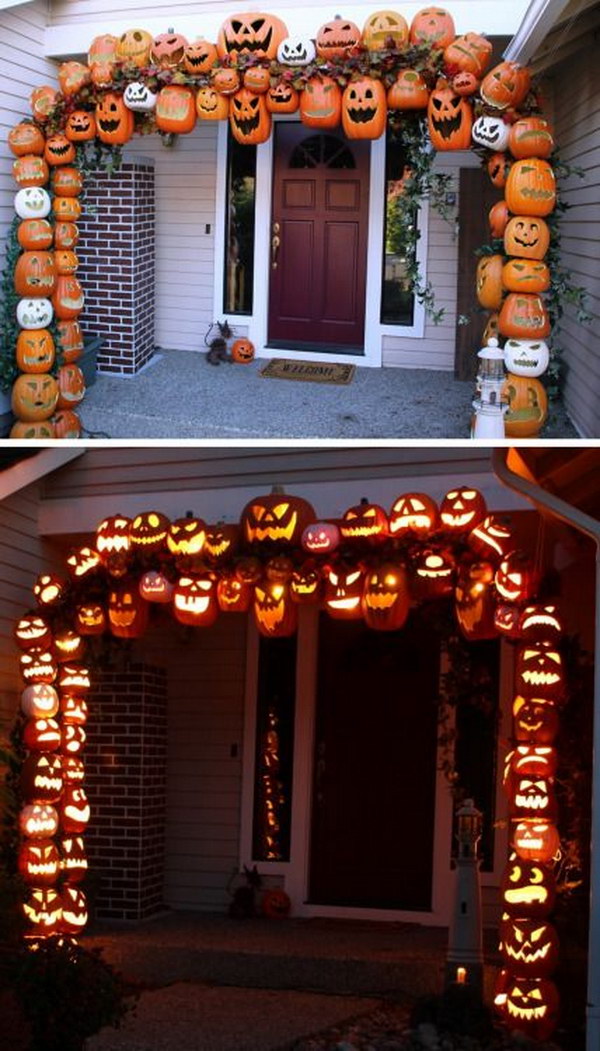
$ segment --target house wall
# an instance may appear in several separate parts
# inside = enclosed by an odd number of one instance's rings
[[[577,320],[575,309],[567,304],[561,326],[560,343],[566,368],[564,400],[572,421],[584,437],[600,437],[600,364],[598,328],[600,313],[600,271],[598,265],[598,244],[600,240],[600,73],[594,48],[591,42],[588,48],[573,55],[553,71],[556,138],[562,159],[567,163],[583,170],[584,178],[572,176],[559,184],[560,197],[569,207],[562,221],[562,265],[574,285],[587,289],[587,311],[595,317],[591,325],[582,325]]]

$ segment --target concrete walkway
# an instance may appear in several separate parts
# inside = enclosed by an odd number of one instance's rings
[[[90,437],[124,439],[149,438],[232,439],[468,439],[474,384],[454,380],[449,373],[419,370],[357,368],[353,381],[345,386],[262,378],[259,374],[265,359],[246,365],[208,365],[204,354],[162,350],[135,378],[99,375],[87,393],[79,414]],[[558,410],[546,428],[543,437],[574,438],[578,436],[563,410]]]

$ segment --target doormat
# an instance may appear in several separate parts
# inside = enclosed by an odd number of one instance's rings
[[[344,385],[349,384],[352,380],[357,366],[335,363],[311,362],[286,359],[272,359],[260,371],[260,375],[268,378],[272,378]]]

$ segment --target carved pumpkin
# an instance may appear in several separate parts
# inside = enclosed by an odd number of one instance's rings
[[[387,100],[385,87],[382,81],[369,76],[364,76],[359,79],[351,81],[344,90],[342,97],[342,124],[345,135],[350,139],[375,139],[380,137],[385,130],[387,115]]]
[[[57,890],[51,886],[32,888],[22,905],[23,913],[27,922],[27,932],[38,937],[44,937],[54,934],[59,930],[62,913],[62,899]]]
[[[134,116],[124,103],[123,96],[114,92],[106,92],[97,104],[95,113],[97,129],[97,136],[102,142],[110,144],[124,144],[131,138],[134,128]]]
[[[34,752],[54,752],[60,747],[62,740],[61,730],[55,718],[28,719],[23,731],[23,742],[28,750]]]
[[[111,556],[116,555],[125,555],[131,550],[130,537],[131,519],[122,515],[115,515],[103,520],[97,528],[95,546],[103,563],[107,565]]]
[[[389,108],[402,110],[423,109],[427,107],[429,92],[427,85],[420,72],[412,68],[398,71],[394,84],[389,89],[387,95],[387,103]]]
[[[494,620],[495,600],[493,589],[494,569],[491,563],[484,561],[460,565],[455,588],[455,610],[457,622],[464,637],[471,640],[494,638],[496,633]]]
[[[257,94],[262,94],[266,93],[270,85],[270,72],[268,67],[262,66],[250,66],[243,72],[243,86],[249,90]]]
[[[408,24],[403,16],[394,11],[382,10],[374,13],[368,17],[364,24],[362,32],[362,40],[368,51],[376,51],[391,45],[398,48],[407,42],[409,31]]]
[[[294,37],[286,37],[279,45],[277,51],[277,59],[280,64],[295,66],[304,66],[308,65],[314,61],[316,57],[316,49],[314,41],[308,38]]]
[[[139,587],[140,594],[146,601],[160,603],[158,604],[168,603],[172,600],[174,587],[167,577],[160,570],[150,570],[143,574],[140,580]]]
[[[463,96],[473,96],[478,90],[479,86],[479,82],[475,74],[466,71],[462,71],[452,77],[451,84],[452,89],[456,95]]]
[[[504,232],[504,244],[505,250],[508,254],[525,258],[539,260],[543,259],[549,247],[550,237],[549,228],[543,219],[524,215],[515,215],[509,221]]]
[[[550,285],[550,271],[546,264],[540,261],[522,258],[508,260],[502,271],[502,283],[505,289],[511,292],[519,292],[536,293],[546,291]]]
[[[553,910],[556,896],[556,883],[552,870],[548,867],[537,862],[519,858],[513,851],[509,859],[501,885],[501,900],[505,911],[510,915],[524,918],[537,919],[548,915]]]
[[[68,409],[78,405],[83,399],[86,390],[84,377],[82,372],[78,365],[73,363],[61,365],[58,372],[59,396],[57,404],[57,409]]]
[[[61,826],[64,833],[69,834],[79,834],[85,830],[89,822],[91,812],[85,791],[81,786],[68,785],[64,790],[61,802],[60,815]]]
[[[42,155],[45,147],[45,137],[41,129],[35,124],[27,122],[21,122],[13,127],[9,132],[7,138],[8,144],[11,151],[14,155],[18,157],[30,154]]]
[[[480,91],[482,99],[489,105],[502,110],[512,107],[517,107],[528,93],[530,84],[530,76],[527,70],[517,63],[509,61],[503,61],[486,74],[481,83]]]
[[[492,515],[488,515],[469,532],[468,541],[469,547],[477,554],[484,558],[496,562],[509,552],[512,545],[512,536],[510,530],[503,522]]]
[[[26,840],[20,845],[17,861],[18,871],[26,884],[36,887],[46,887],[51,886],[56,882],[59,872],[60,859],[57,847],[52,839],[43,839],[39,840]]]
[[[216,576],[212,571],[179,577],[176,583],[173,598],[173,612],[175,617],[179,622],[187,625],[207,627],[214,623],[217,618],[219,610],[217,599]]]
[[[293,570],[290,582],[290,594],[293,601],[301,605],[319,604],[322,593],[322,582],[320,573],[313,559],[306,561],[303,565]]]
[[[500,948],[503,959],[512,972],[520,977],[542,978],[551,976],[558,963],[558,935],[553,925],[545,919],[507,917],[502,923]]]
[[[214,87],[208,86],[199,88],[196,97],[196,109],[198,118],[202,120],[223,120],[228,118],[230,102],[227,97],[217,92]]]
[[[141,68],[147,66],[149,62],[150,48],[152,47],[153,37],[149,32],[135,28],[125,31],[119,38],[116,45],[115,52],[117,59],[126,62],[131,63]]]
[[[61,274],[69,275],[73,274],[78,270],[79,262],[77,255],[73,251],[65,249],[60,249],[54,253],[55,266],[57,274]]]
[[[240,56],[244,55],[271,60],[276,57],[278,45],[288,36],[287,28],[282,20],[273,15],[256,12],[243,12],[231,16],[221,25],[217,38],[216,46],[219,58],[229,57],[235,65]]]
[[[390,562],[385,562],[366,573],[362,604],[362,613],[366,624],[372,629],[388,631],[399,630],[406,620],[410,609],[410,598],[406,571],[401,564]]]
[[[224,67],[215,70],[211,77],[211,81],[214,88],[222,95],[231,95],[240,89],[241,83],[240,75],[235,67]]]
[[[497,310],[501,307],[503,296],[503,289],[502,280],[503,266],[505,261],[503,255],[483,255],[479,260],[476,273],[476,290],[479,304],[486,309]]]
[[[12,410],[17,418],[26,422],[45,420],[49,419],[55,411],[59,395],[58,383],[48,372],[38,374],[23,374],[18,377],[13,386],[11,396],[11,402]]]
[[[165,515],[155,511],[148,511],[136,515],[132,522],[130,529],[130,541],[132,548],[146,554],[158,551],[166,545],[166,540],[170,526],[170,521]]]
[[[329,77],[320,74],[312,77],[306,82],[300,96],[300,103],[299,108],[301,121],[307,126],[321,128],[334,128],[340,123],[342,107],[342,93],[336,81]]]
[[[63,776],[65,783],[72,784],[79,784],[83,782],[85,778],[85,770],[83,762],[80,757],[74,756],[62,756]]]
[[[47,839],[54,836],[58,829],[58,814],[55,808],[48,804],[40,804],[36,803],[24,806],[19,813],[19,826],[21,833],[31,839]]]
[[[35,120],[42,124],[46,123],[57,102],[58,97],[58,93],[56,89],[48,85],[43,85],[35,88],[31,93],[29,100],[33,116]]]
[[[56,221],[54,231],[54,241],[56,249],[73,249],[77,243],[79,236],[79,231],[76,223],[68,221]]]
[[[88,717],[88,707],[87,703],[83,697],[67,694],[61,699],[61,714],[64,724],[85,725]],[[82,644],[84,640],[80,640]]]
[[[193,566],[194,562],[202,552],[206,538],[206,525],[203,520],[190,515],[186,517],[174,520],[170,525],[167,537],[167,546],[169,551],[176,556],[176,565],[180,568],[185,569]]]
[[[12,168],[13,176],[19,187],[44,186],[48,181],[50,172],[48,164],[43,157],[32,154],[17,157],[13,163]]]
[[[556,855],[560,845],[560,840],[557,828],[552,822],[541,818],[525,819],[513,822],[512,844],[519,857],[529,860],[548,862]]]
[[[473,120],[472,107],[467,98],[455,94],[449,84],[441,78],[429,98],[427,110],[429,130],[431,142],[436,150],[453,150],[468,149],[470,145]]]
[[[511,166],[511,161],[507,153],[495,152],[488,160],[486,166],[491,183],[496,187],[502,189],[505,187]]]
[[[49,719],[54,717],[59,709],[59,699],[56,689],[49,683],[34,683],[23,690],[21,696],[21,709],[28,719]],[[37,648],[33,648],[25,653],[22,657],[29,657],[30,653],[35,653]],[[56,668],[53,681],[56,679]]]
[[[490,230],[491,238],[502,238],[509,220],[510,216],[505,200],[500,200],[490,208],[488,215]]]
[[[564,674],[562,657],[554,642],[547,639],[541,640],[532,640],[518,649],[517,657],[516,682],[519,693],[525,697],[541,697],[551,700],[558,700],[562,698],[564,687]]]
[[[537,379],[526,376],[516,376],[509,374],[503,391],[509,403],[509,410],[505,417],[505,432],[508,437],[536,437],[547,418],[548,404],[547,395],[543,384]]]
[[[166,33],[160,34],[154,38],[150,50],[150,63],[162,69],[176,69],[183,61],[185,50],[188,45],[188,41],[184,36],[169,29]]]
[[[14,207],[17,214],[21,219],[41,219],[46,217],[50,214],[51,208],[51,200],[49,194],[43,187],[37,186],[27,186],[17,191],[14,198]]]
[[[289,82],[282,78],[276,82],[276,84],[269,88],[266,95],[266,106],[270,113],[293,113],[298,110],[300,97],[299,93]],[[241,361],[243,363],[251,360],[254,356],[254,348],[251,343],[252,351],[251,357],[241,358],[234,358],[232,349],[232,360]]]
[[[185,71],[192,75],[196,75],[210,72],[212,68],[217,60],[217,50],[215,44],[208,41],[202,38],[199,38],[193,42],[187,44],[184,50],[183,61],[183,67]]]
[[[262,564],[258,558],[251,556],[246,556],[237,560],[235,567],[235,576],[243,583],[254,584],[259,581],[262,575]]]
[[[55,218],[64,221],[75,222],[80,218],[82,207],[80,202],[77,198],[71,197],[64,197],[55,197],[52,203],[52,208]]]
[[[148,86],[144,83],[139,81],[134,81],[129,83],[125,89],[123,96],[123,100],[126,107],[133,112],[152,112],[156,107],[158,95],[150,90]]]
[[[85,649],[85,641],[73,628],[62,628],[54,635],[54,647],[58,661],[62,662],[66,660],[78,660],[83,656]]]
[[[389,514],[389,524],[390,534],[401,539],[408,538],[425,538],[437,528],[439,514],[437,506],[434,500],[424,493],[409,493],[400,495],[393,504]]]
[[[551,781],[545,778],[534,775],[524,775],[511,780],[511,790],[509,802],[509,813],[512,818],[523,819],[535,819],[541,817],[552,821],[556,820],[557,812],[557,803]]]
[[[42,683],[49,684],[55,681],[57,674],[57,666],[52,652],[49,648],[41,647],[33,647],[21,654],[19,660],[21,675],[26,683]],[[40,715],[49,714],[53,716],[54,712],[40,711]],[[28,715],[38,715],[36,711],[27,711]]]
[[[491,150],[501,151],[505,151],[509,142],[509,126],[500,118],[486,115],[482,115],[474,122],[472,130],[472,139],[476,144]]]
[[[533,157],[547,159],[554,150],[554,142],[548,121],[543,117],[531,115],[518,120],[510,127],[509,150],[516,159],[523,159]]]
[[[264,142],[269,138],[271,130],[271,114],[267,108],[265,99],[263,95],[257,95],[243,87],[232,96],[229,115],[229,122],[232,134],[237,141],[242,144],[256,144]]]
[[[46,620],[36,612],[32,612],[21,617],[16,626],[14,632],[14,637],[16,642],[20,648],[25,650],[32,647],[45,646],[51,642],[52,638],[52,633]]]
[[[495,586],[501,598],[509,602],[523,602],[530,598],[535,592],[539,584],[539,573],[535,567],[529,555],[519,550],[513,550],[502,559],[496,571],[495,578]]]
[[[559,717],[557,709],[553,703],[544,699],[531,698],[527,699],[518,695],[513,703],[513,729],[515,740],[522,742],[530,742],[540,744],[553,744],[559,728]]]
[[[231,350],[231,358],[233,362],[246,364],[253,360],[255,351],[254,346],[251,341],[246,338],[239,338],[234,341]],[[268,92],[266,103],[268,109],[273,110],[269,103],[272,92]],[[286,112],[291,112],[291,110],[283,110]]]
[[[266,580],[262,580],[255,585],[254,593],[253,610],[255,622],[260,634],[266,637],[287,637],[295,633],[297,626],[297,605],[291,601],[289,585],[284,583]]]
[[[60,930],[69,934],[74,934],[82,931],[88,921],[87,901],[84,893],[77,887],[66,884],[62,887],[61,901],[62,911],[60,923]]]
[[[79,109],[69,114],[65,127],[65,136],[72,142],[90,141],[96,137],[96,122],[93,114],[85,110]]]
[[[91,67],[96,64],[113,63],[117,60],[117,50],[118,38],[111,34],[102,34],[95,37],[90,44],[88,51],[88,65]]]
[[[59,321],[57,325],[60,345],[63,353],[63,361],[67,363],[78,360],[83,352],[84,347],[83,334],[79,322],[75,319]]]
[[[77,695],[84,694],[90,690],[91,683],[89,670],[87,666],[78,662],[70,661],[64,663],[60,666],[58,678],[58,685],[61,690]]]
[[[455,39],[456,35],[454,22],[452,17],[448,11],[435,7],[429,7],[419,11],[413,18],[410,27],[409,39],[412,44],[428,44],[432,48],[443,50]]]
[[[79,281],[74,275],[63,275],[57,275],[55,290],[52,297],[52,301],[56,317],[62,320],[68,320],[77,318],[83,309],[85,300],[83,290]]]
[[[240,581],[233,571],[223,571],[220,576],[217,585],[217,600],[219,608],[222,612],[247,612],[252,602],[253,596],[251,585]]]
[[[371,503],[364,497],[360,503],[348,509],[344,514],[339,524],[340,535],[343,540],[350,540],[359,545],[377,546],[389,536],[389,525],[387,516],[383,508],[376,504]]]
[[[530,216],[544,217],[550,214],[554,209],[556,204],[556,189],[554,173],[551,166],[547,161],[536,158],[529,158],[522,160],[518,160],[512,165],[506,182],[505,197],[509,210],[514,214],[523,213]]]
[[[192,89],[178,85],[169,85],[160,90],[156,104],[155,116],[157,128],[163,132],[181,134],[188,134],[194,129],[196,122],[196,98]]]
[[[68,61],[60,64],[58,70],[58,78],[61,91],[63,95],[68,96],[76,94],[84,87],[91,82],[91,71],[88,65],[75,61]]]
[[[468,486],[459,486],[449,491],[444,497],[440,506],[440,520],[445,531],[456,535],[460,535],[473,529],[477,523],[485,517],[487,509],[484,497],[478,490]]]
[[[52,245],[53,237],[53,228],[47,219],[26,219],[20,223],[17,229],[17,238],[21,248],[28,250],[44,250],[48,248]]]
[[[335,522],[320,521],[322,522],[312,523],[305,528],[301,537],[301,544],[303,549],[311,554],[327,554],[336,550],[339,545],[340,539],[340,530]]]
[[[112,63],[95,63],[91,69],[91,78],[93,85],[97,88],[111,88],[115,73],[115,65]]]
[[[108,626],[113,635],[123,638],[134,638],[143,635],[147,627],[149,606],[139,593],[139,589],[131,583],[123,582],[121,584],[113,587],[109,594],[108,605]]]
[[[544,304],[539,295],[519,292],[511,292],[506,296],[499,314],[499,331],[504,336],[520,338],[546,338],[550,333],[550,321]]]
[[[504,360],[507,371],[517,376],[538,377],[546,371],[549,363],[549,348],[543,340],[520,339],[513,339],[506,340],[504,351]]]
[[[20,788],[25,801],[38,803],[54,803],[59,799],[63,791],[62,757],[52,754],[42,754],[28,755],[23,764],[20,777]]]
[[[519,622],[519,634],[525,640],[557,640],[562,635],[563,629],[556,605],[528,605],[523,610]]]
[[[104,608],[98,603],[93,602],[77,606],[75,613],[75,625],[77,630],[83,635],[98,635],[103,633],[106,627],[106,614]]]
[[[55,359],[55,346],[51,333],[47,328],[37,330],[22,330],[17,339],[15,355],[17,365],[21,372],[28,373],[42,373],[47,372],[51,369]]]
[[[417,600],[428,601],[452,594],[454,588],[455,566],[450,553],[442,548],[427,548],[420,549],[412,563],[412,589]]]
[[[502,971],[496,990],[495,1003],[510,1030],[516,1030],[536,1040],[545,1040],[549,1038],[556,1027],[560,1000],[556,987],[550,979],[544,978],[536,979],[517,976]]]
[[[86,733],[82,725],[70,724],[64,724],[63,728],[62,751],[68,755],[78,755],[84,747],[86,740]]]
[[[282,888],[275,887],[267,889],[263,895],[261,903],[261,911],[268,919],[278,919],[286,917],[289,913],[291,908],[291,902],[289,897]]]
[[[89,575],[97,570],[101,563],[100,557],[95,549],[85,546],[72,552],[68,557],[66,561],[67,571],[77,580]]]
[[[492,54],[492,43],[483,36],[473,32],[468,33],[455,39],[447,45],[444,51],[444,61],[446,66],[455,67],[460,71],[471,73],[480,80],[489,64]]]
[[[49,166],[53,166],[67,164],[71,164],[75,159],[76,156],[74,144],[62,134],[55,134],[47,138],[44,151],[44,157]]]
[[[364,573],[359,566],[349,566],[340,564],[333,567],[329,567],[325,570],[324,579],[324,605],[327,612],[333,619],[360,619],[362,615],[362,595],[364,584]]]
[[[276,490],[269,494],[255,498],[246,505],[241,514],[241,525],[243,540],[247,545],[262,547],[273,545],[282,547],[299,546],[301,536],[306,526],[315,521],[315,513],[310,503],[302,498],[288,495]]]
[[[206,527],[206,535],[203,550],[203,557],[210,566],[218,566],[229,560],[238,550],[240,539],[240,533],[238,525],[220,522]]]
[[[79,836],[66,836],[59,841],[60,851],[60,867],[61,871],[69,883],[78,883],[86,877],[88,870],[88,865],[83,838]],[[70,762],[77,761],[71,757]]]
[[[361,39],[361,32],[357,25],[349,20],[336,16],[333,20],[322,25],[317,32],[315,40],[317,53],[320,57],[328,60],[335,57],[344,57],[348,51],[357,46]]]
[[[531,744],[519,744],[506,756],[503,783],[510,793],[510,785],[515,778],[526,774],[530,774],[549,779],[554,777],[557,767],[557,753],[555,748],[543,745]]]

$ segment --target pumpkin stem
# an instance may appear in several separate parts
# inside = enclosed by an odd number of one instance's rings
[[[281,485],[273,485],[271,489],[271,494],[274,495],[280,495],[285,494],[285,490],[283,486]]]

